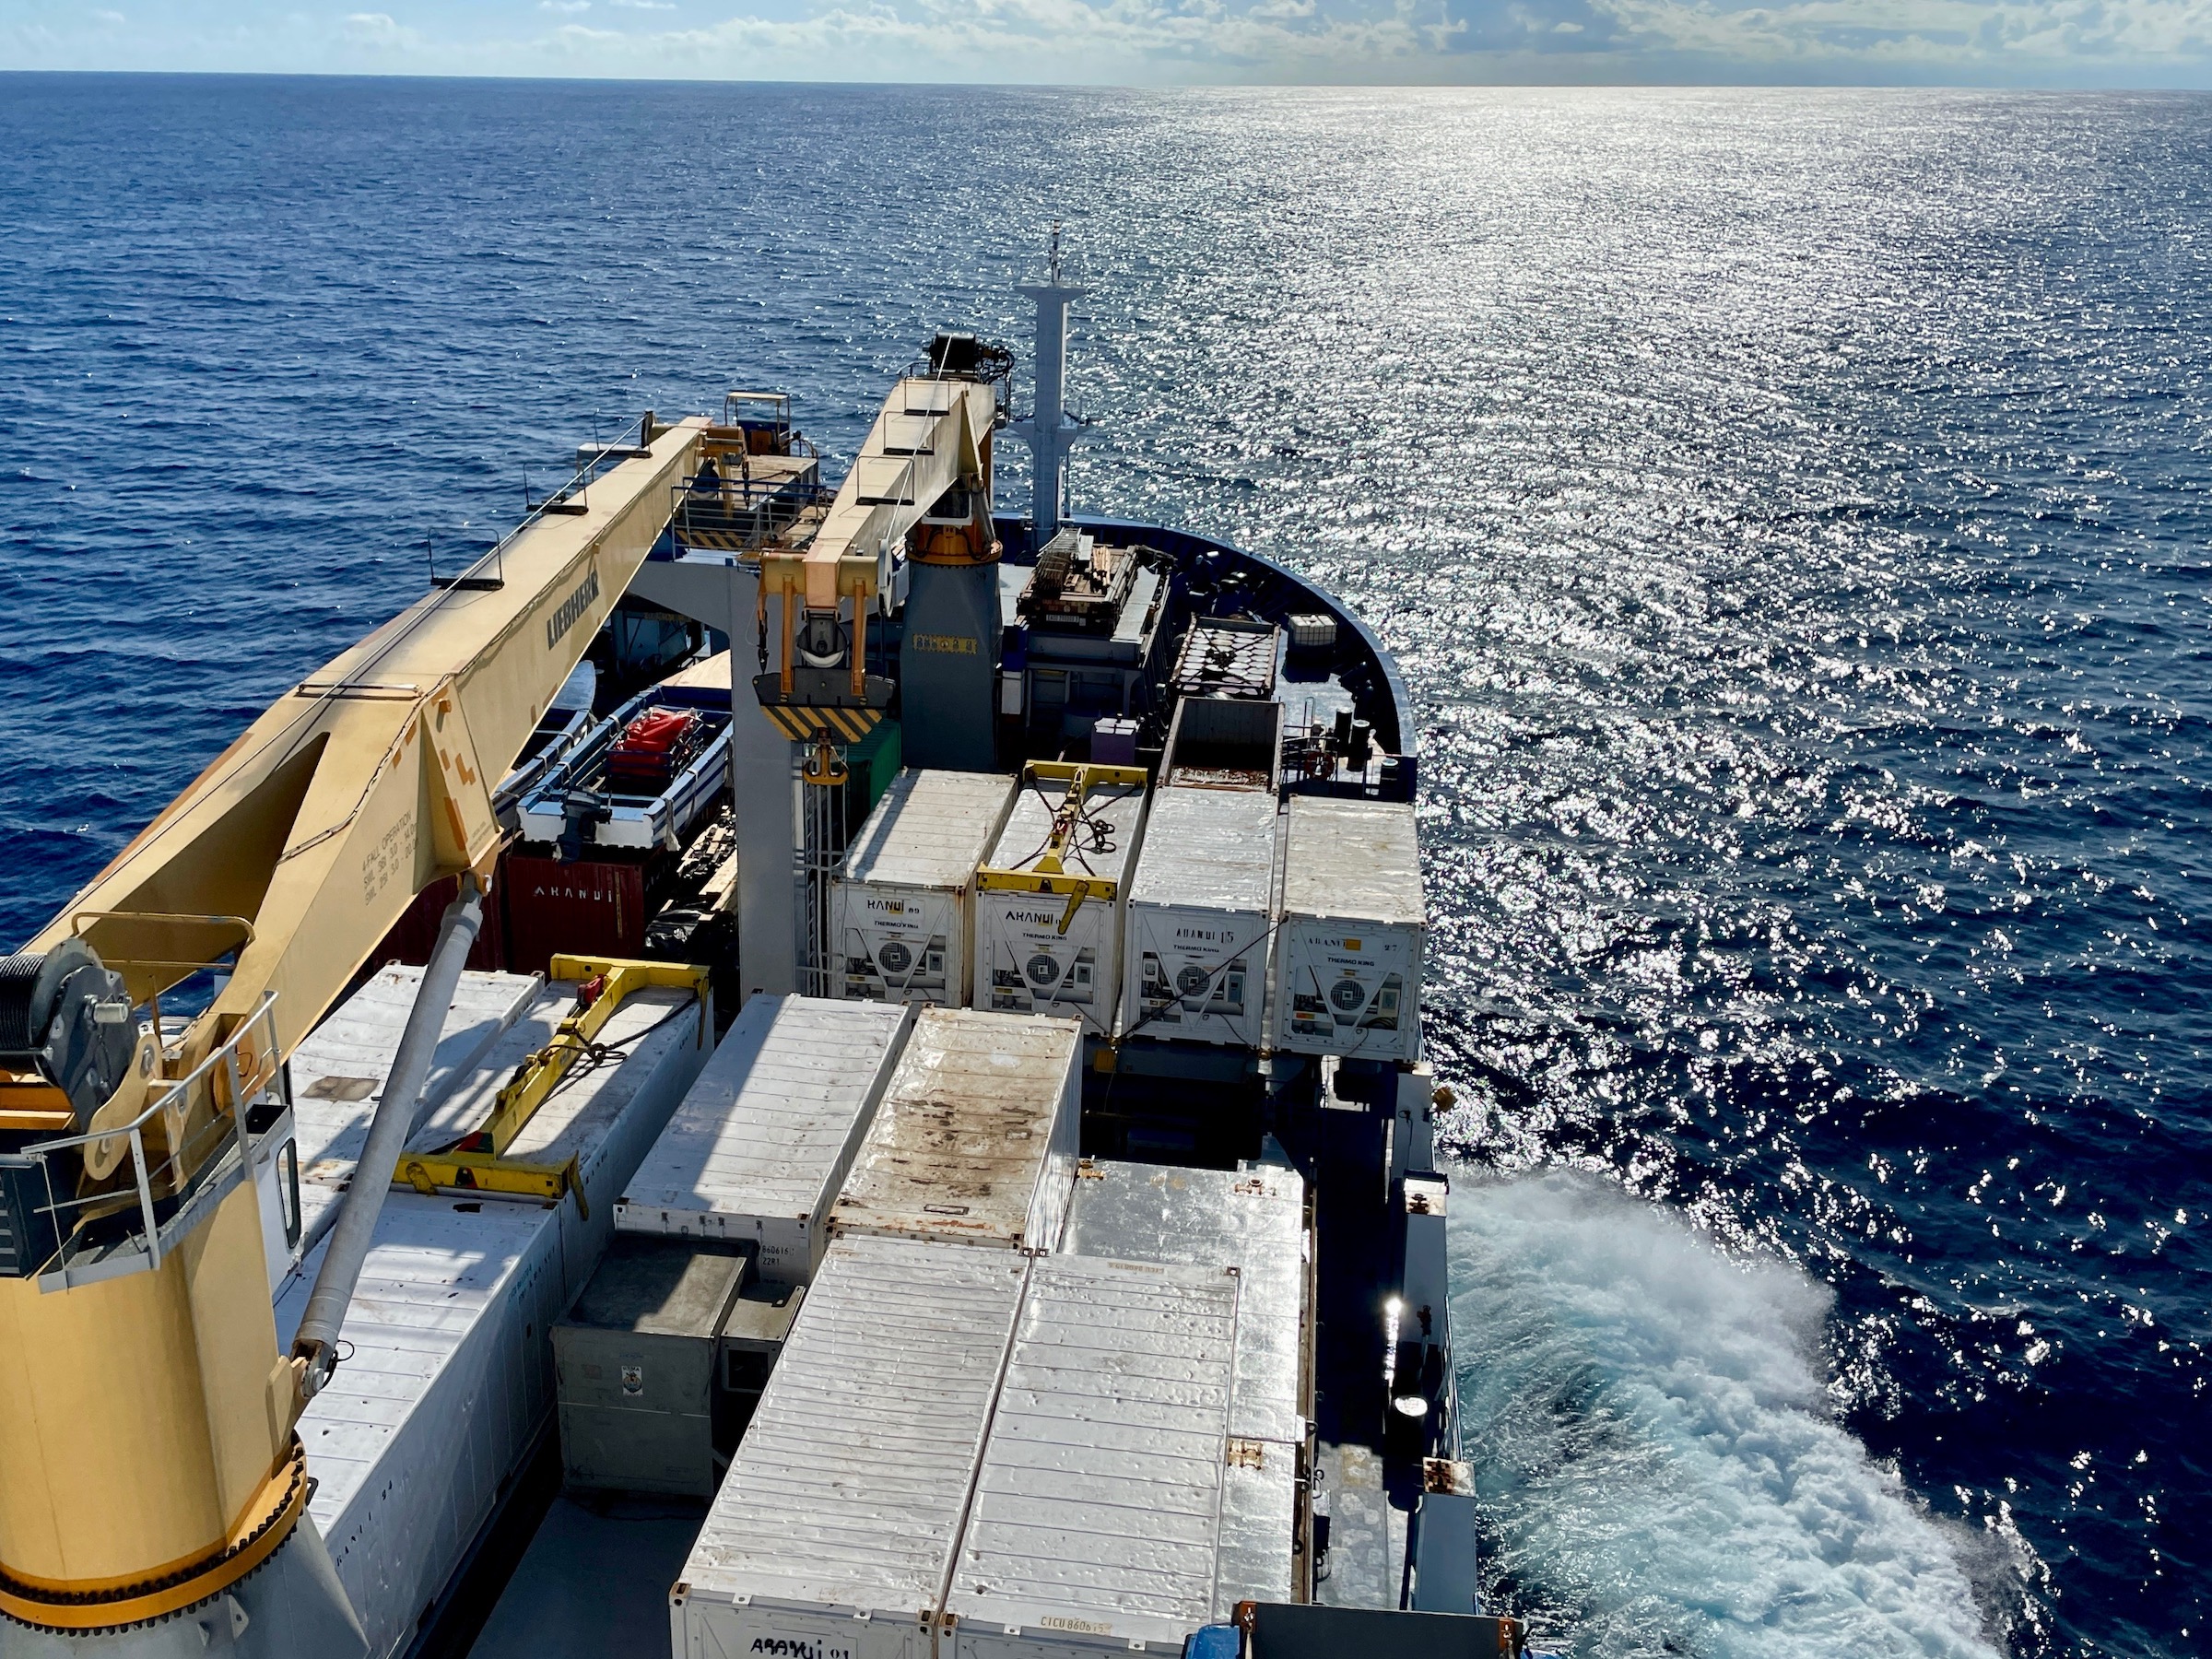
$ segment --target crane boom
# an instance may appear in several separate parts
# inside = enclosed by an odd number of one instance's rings
[[[490,794],[667,524],[673,488],[694,465],[703,421],[673,425],[588,486],[581,513],[541,516],[500,549],[496,573],[429,594],[279,699],[65,907],[29,947],[46,951],[72,935],[84,937],[142,1002],[184,979],[227,947],[239,950],[228,984],[197,1025],[186,1052],[194,1060],[275,991],[285,1052],[308,1032],[419,891],[441,876],[486,867],[499,842]]]
[[[869,602],[885,591],[908,535],[935,511],[949,492],[967,490],[976,505],[966,516],[980,522],[988,536],[992,431],[999,410],[994,387],[979,381],[908,374],[888,394],[819,529],[803,551],[763,553],[759,591],[763,629],[771,595],[783,601],[777,686],[762,686],[764,703],[809,703],[794,662],[794,631],[803,620],[835,622],[842,604],[850,602],[853,639],[834,653],[850,650],[851,681],[847,701],[865,702],[865,617]]]
[[[288,1538],[307,1537],[300,1365],[278,1355],[255,1189],[228,1160],[246,1161],[248,1108],[423,888],[444,874],[488,876],[501,841],[491,792],[661,535],[708,429],[700,419],[642,433],[641,447],[522,528],[468,575],[413,605],[277,700],[61,912],[25,952],[0,964],[0,1030],[14,1053],[49,1041],[38,1077],[0,1081],[6,1128],[61,1127],[48,1175],[52,1189],[92,1220],[134,1215],[126,1147],[146,1222],[143,1248],[110,1252],[95,1272],[0,1277],[0,1613],[35,1630],[88,1632],[147,1624],[203,1604],[254,1574],[280,1578]],[[138,1032],[129,1011],[232,953],[227,983],[168,1053]],[[111,1094],[85,1091],[86,1066],[121,1075]],[[47,1028],[41,1009],[66,992],[72,1014]],[[66,1090],[54,1077],[54,1053],[69,1058]]]

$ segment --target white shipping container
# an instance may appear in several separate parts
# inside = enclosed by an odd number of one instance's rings
[[[311,1249],[335,1219],[337,1200],[347,1187],[421,982],[423,967],[393,964],[381,968],[300,1043],[290,1057],[304,1247]],[[492,1045],[543,993],[543,977],[465,971],[460,977],[418,1109],[419,1116],[434,1112],[481,1063]]]
[[[313,1486],[308,1508],[377,1659],[402,1652],[461,1560],[553,1406],[549,1330],[566,1307],[559,1228],[540,1206],[393,1194],[387,1195],[342,1332],[345,1359],[297,1424]],[[275,1311],[279,1345],[288,1347],[327,1250],[327,1239],[288,1280]]]
[[[1123,1263],[1059,1254],[1034,1263],[945,1608],[954,1659],[1063,1659],[1156,1647],[1177,1653],[1190,1632],[1214,1619],[1219,1596],[1239,1279],[1230,1269]],[[1293,1540],[1286,1524],[1278,1550],[1288,1563]]]
[[[573,1068],[516,1134],[505,1155],[515,1161],[558,1167],[575,1156],[584,1203],[561,1202],[553,1211],[561,1230],[565,1294],[572,1299],[587,1282],[614,1230],[614,1205],[712,1053],[712,1003],[704,1007],[688,993],[656,986],[627,995],[600,1028],[598,1041],[629,1055],[621,1065]],[[407,1143],[407,1152],[435,1151],[481,1125],[494,1111],[498,1094],[533,1053],[542,1051],[574,1007],[578,982],[552,980],[446,1100],[423,1119]]]
[[[1241,1287],[1230,1432],[1238,1437],[1297,1445],[1304,1441],[1308,1407],[1302,1387],[1308,1264],[1304,1218],[1304,1182],[1293,1169],[1265,1164],[1223,1171],[1088,1159],[1081,1166],[1061,1248],[1065,1253],[1126,1261],[1235,1267]]]
[[[1273,924],[1277,812],[1273,792],[1165,787],[1154,793],[1141,857],[1128,889],[1121,1033],[1259,1049],[1266,1044],[1265,1008]]]
[[[1099,783],[1085,792],[1076,830],[1059,854],[1060,871],[1041,869],[1054,841],[1054,815],[1065,797],[1063,783],[1030,782],[1018,795],[976,890],[972,1005],[980,1010],[1054,1015],[1080,1019],[1087,1032],[1102,1038],[1111,1032],[1121,987],[1121,954],[1126,881],[1143,834],[1147,796],[1142,783]]]
[[[554,1205],[485,1194],[428,1196],[396,1189],[385,1196],[359,1286],[341,1327],[346,1358],[298,1424],[314,1486],[309,1509],[378,1659],[403,1650],[454,1571],[553,1406],[549,1329],[594,1267],[613,1200],[706,1057],[697,1041],[698,1010],[677,993],[652,992],[625,1001],[601,1033],[625,1055],[618,1063],[582,1071],[541,1107],[510,1152],[517,1159],[559,1162],[574,1155],[592,1215],[569,1197]],[[547,985],[451,1087],[417,1137],[442,1133],[435,1124],[478,1122],[520,1060],[573,1005],[573,985]],[[279,1345],[288,1345],[328,1248],[325,1240],[283,1282],[275,1300]],[[386,1076],[400,1030],[394,1022],[381,1049],[356,1018],[340,1025],[356,1068]]]
[[[787,1659],[932,1659],[937,1623],[1030,1265],[1019,1254],[902,1240],[860,1239],[833,1242],[671,1595],[672,1648],[678,1659],[727,1659],[763,1654]]]
[[[1078,1151],[1082,1035],[1075,1021],[962,1010],[922,1009],[831,1215],[833,1236],[869,1235],[958,1241],[1013,1250],[1054,1248],[1065,1220]]]
[[[1419,1058],[1419,988],[1425,924],[1415,810],[1407,804],[1293,795],[1287,810],[1274,1024],[1276,1046],[1292,1052],[1407,1062]]]
[[[1217,1561],[1214,1618],[1218,1623],[1232,1620],[1237,1603],[1246,1600],[1288,1603],[1301,1599],[1296,1547],[1300,1485],[1295,1448],[1276,1441],[1239,1441],[1232,1436],[1225,1470],[1219,1548]]]
[[[760,1276],[787,1283],[810,1283],[826,1247],[829,1213],[880,1100],[912,1014],[906,1006],[755,994],[744,1008],[641,1165],[614,1211],[617,1230],[754,1243]]]
[[[847,850],[832,879],[832,982],[843,997],[960,1006],[968,1000],[973,917],[971,900],[974,874],[1004,826],[1017,783],[1000,774],[909,769],[900,772]]]

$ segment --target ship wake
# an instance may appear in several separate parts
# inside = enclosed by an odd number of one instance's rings
[[[1976,1546],[1970,1534],[1935,1518],[1827,1412],[1821,1339],[1830,1292],[1787,1263],[1728,1261],[1673,1216],[1592,1178],[1556,1171],[1464,1188],[1453,1206],[1453,1265],[1465,1453],[1474,1461],[1484,1509],[1485,1591],[1560,1635],[1541,1644],[1588,1655],[1694,1654],[1703,1659],[1828,1659],[1838,1653],[1994,1659],[1966,1561]]]

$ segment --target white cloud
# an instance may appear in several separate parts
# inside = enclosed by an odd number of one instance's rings
[[[344,18],[344,30],[348,39],[359,43],[380,46],[399,46],[406,44],[413,31],[402,29],[391,15],[383,13],[354,13]]]
[[[738,16],[708,27],[636,38],[639,49],[762,72],[784,60],[801,67],[836,62],[852,73],[909,77],[934,66],[986,65],[1004,77],[1141,79],[1213,70],[1254,74],[1276,79],[1326,78],[1360,65],[1422,79],[1413,65],[1465,30],[1464,23],[1417,21],[1412,0],[1395,0],[1377,16],[1330,15],[1314,0],[1260,0],[1235,11],[1216,0],[907,0],[903,5],[877,0],[864,6],[838,5],[799,19]]]
[[[29,67],[136,67],[159,61],[205,68],[411,70],[454,74],[528,74],[917,81],[1457,83],[1681,80],[2203,84],[2212,78],[2212,0],[714,0],[724,20],[694,26],[676,0],[538,0],[530,8],[424,8],[408,23],[383,10],[292,18],[276,31],[212,33],[124,20],[112,0],[85,0],[67,23],[0,24],[0,63]],[[628,28],[583,28],[588,16]]]
[[[1640,46],[1759,65],[1971,67],[2127,60],[2142,64],[2212,58],[2212,0],[1808,0],[1729,10],[1702,0],[1593,0]]]

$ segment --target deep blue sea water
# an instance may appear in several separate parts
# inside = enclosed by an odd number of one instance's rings
[[[1287,561],[1342,591],[1397,651],[1420,709],[1435,951],[1429,1040],[1455,1093],[1457,1317],[1491,1592],[1595,1654],[2194,1654],[2212,1649],[2207,1217],[2212,1199],[2212,974],[2204,942],[2212,721],[2212,100],[2191,97],[1765,92],[1121,93],[0,76],[0,943],[24,938],[276,693],[422,590],[426,535],[448,557],[490,539],[594,427],[712,405],[730,385],[787,388],[830,455],[849,453],[890,375],[941,322],[1026,338],[1008,277],[1054,217],[1090,260],[1074,382],[1099,424],[1074,473],[1078,505],[1189,524]]]

